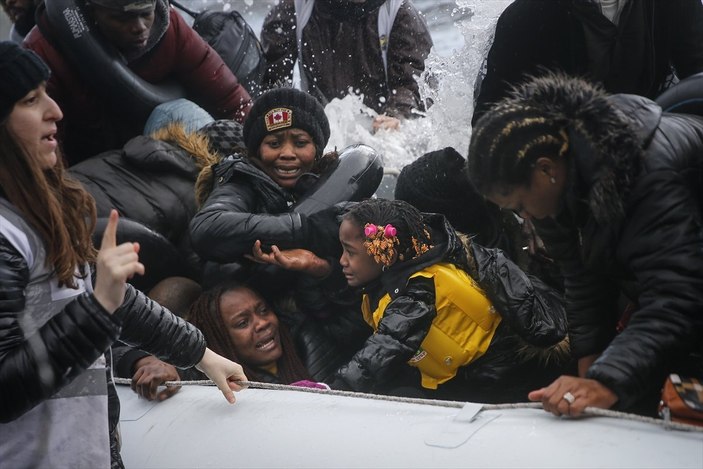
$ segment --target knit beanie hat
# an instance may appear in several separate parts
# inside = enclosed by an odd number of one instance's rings
[[[247,147],[244,140],[242,124],[234,120],[226,119],[220,119],[207,124],[198,130],[198,132],[208,137],[210,150],[219,154],[220,156],[225,157],[235,153]]]
[[[395,198],[410,203],[422,212],[444,214],[453,227],[464,233],[492,236],[494,229],[490,208],[468,179],[465,170],[466,161],[453,147],[446,148],[425,154],[403,168],[398,176],[395,188]]]
[[[317,157],[321,156],[330,136],[329,122],[324,112],[324,108],[314,97],[307,93],[293,88],[276,88],[263,93],[254,103],[244,123],[244,138],[249,156],[256,157],[261,143],[265,136],[270,133],[291,128],[295,128],[303,130],[310,134],[317,148]]]
[[[38,87],[38,85],[49,78],[50,70],[40,57],[30,50],[24,48],[11,41],[0,41],[0,121],[4,120],[11,112],[15,104],[28,93]]]

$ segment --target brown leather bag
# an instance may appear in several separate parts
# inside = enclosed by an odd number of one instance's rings
[[[682,377],[676,374],[670,374],[666,380],[662,392],[662,399],[659,406],[659,413],[661,417],[668,421],[683,423],[700,426],[703,426],[703,385],[698,378],[688,377]]]

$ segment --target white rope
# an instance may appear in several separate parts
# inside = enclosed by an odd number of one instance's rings
[[[443,407],[454,408],[463,408],[466,403],[459,401],[453,401],[403,397],[346,391],[321,389],[251,381],[237,381],[240,386],[259,389],[294,391],[357,398]],[[616,418],[658,425],[667,429],[696,432],[703,432],[703,427],[659,419],[628,413],[592,407],[585,407],[583,415]],[[523,403],[489,404],[481,404],[483,410],[523,409],[527,408],[542,409],[542,404],[538,402],[525,402]],[[167,387],[188,386],[196,385],[203,386],[216,386],[212,380],[195,380],[193,381],[168,381],[162,384]],[[113,379],[116,384],[123,384],[130,385],[132,380],[127,378],[117,378]]]

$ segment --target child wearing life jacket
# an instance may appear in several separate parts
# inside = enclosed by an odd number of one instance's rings
[[[406,202],[372,199],[357,204],[343,216],[340,228],[340,239],[343,249],[340,262],[349,286],[363,288],[362,315],[375,332],[348,363],[339,369],[331,383],[332,388],[368,392],[408,394],[408,386],[414,396],[487,402],[524,401],[533,383],[550,383],[550,377],[563,373],[569,364],[565,313],[561,297],[537,279],[527,275],[496,249],[483,248],[455,231],[441,214],[423,214]]]

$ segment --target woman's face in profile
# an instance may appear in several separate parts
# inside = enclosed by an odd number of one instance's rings
[[[562,206],[562,195],[566,186],[566,165],[562,159],[557,160],[544,157],[538,159],[531,173],[528,185],[520,185],[511,187],[507,190],[495,189],[486,197],[502,209],[511,210],[524,219],[542,219],[557,216]]]
[[[220,313],[239,360],[248,365],[258,367],[268,366],[276,362],[283,353],[280,339],[278,318],[263,298],[249,288],[240,287],[225,292],[220,299]]]
[[[302,175],[311,171],[314,164],[317,149],[313,140],[309,133],[300,129],[292,128],[267,134],[262,141],[259,148],[259,164],[262,170],[281,187],[288,189],[292,189]]]
[[[14,136],[29,156],[37,160],[42,169],[52,168],[56,163],[58,158],[56,153],[58,145],[56,138],[57,128],[56,123],[64,116],[56,102],[47,94],[45,83],[41,85],[27,94],[15,104],[6,124],[9,132]]]

